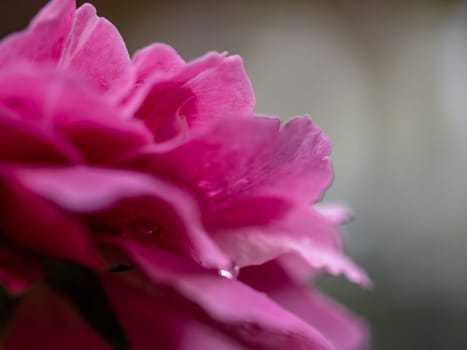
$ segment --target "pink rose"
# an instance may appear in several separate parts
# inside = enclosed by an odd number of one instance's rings
[[[110,349],[285,349],[289,348],[355,350],[365,348],[368,338],[366,325],[339,306],[307,287],[307,280],[323,273],[342,274],[353,282],[369,286],[367,275],[344,254],[338,228],[347,215],[339,208],[321,208],[309,206],[319,200],[332,179],[329,140],[309,117],[298,117],[281,126],[280,119],[253,115],[254,95],[240,57],[211,53],[187,64],[171,47],[158,43],[136,53],[131,61],[119,33],[109,21],[96,16],[95,9],[87,3],[76,10],[73,0],[52,0],[33,20],[27,29],[6,38],[0,43],[0,283],[4,288],[8,325],[2,349]]]

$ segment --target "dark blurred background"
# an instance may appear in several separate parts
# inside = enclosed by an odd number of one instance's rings
[[[320,282],[321,287],[364,316],[372,326],[375,350],[412,349],[467,349],[467,7],[467,3],[459,1],[259,1],[196,1],[94,0],[99,14],[108,18],[119,28],[131,52],[154,41],[170,43],[188,60],[211,50],[242,54],[257,95],[257,111],[289,117],[309,112],[334,142],[335,183],[326,196],[326,200],[343,200],[352,206],[357,219],[347,228],[346,239],[349,253],[368,270],[376,285],[374,291],[368,293],[340,279],[327,278]],[[0,37],[24,27],[46,0],[0,0]]]

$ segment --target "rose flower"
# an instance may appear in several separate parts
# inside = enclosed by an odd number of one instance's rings
[[[185,62],[170,46],[157,43],[136,53],[132,60],[116,28],[86,4],[77,9],[73,0],[52,0],[32,21],[27,30],[7,36],[0,43],[0,283],[2,287],[0,299],[0,342],[2,349],[320,349],[359,350],[367,345],[368,336],[365,324],[306,284],[323,273],[342,274],[353,282],[369,286],[367,275],[344,254],[338,226],[346,219],[341,208],[313,208],[331,182],[330,141],[309,117],[296,117],[283,126],[279,118],[254,115],[254,94],[240,57],[212,52],[192,62]]]

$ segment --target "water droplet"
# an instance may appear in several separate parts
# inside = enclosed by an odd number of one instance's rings
[[[240,268],[237,264],[233,263],[231,268],[229,269],[220,269],[218,272],[220,276],[230,279],[237,279],[240,269]]]
[[[234,279],[233,274],[229,271],[226,269],[220,269],[219,271],[219,275],[226,278],[230,279]]]
[[[155,235],[160,233],[160,226],[152,221],[146,220],[139,220],[137,221],[133,221],[130,225],[131,230],[134,235],[145,238],[153,237]]]

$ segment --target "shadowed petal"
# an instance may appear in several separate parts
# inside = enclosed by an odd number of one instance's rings
[[[255,349],[286,349],[291,348],[317,350],[333,348],[315,329],[292,314],[287,312],[264,295],[253,290],[242,283],[210,273],[193,264],[186,260],[161,250],[149,249],[145,246],[134,242],[120,240],[117,244],[122,247],[153,282],[173,287],[182,295],[198,305],[231,334]]]
[[[136,156],[128,162],[130,166],[169,178],[190,188],[196,193],[206,211],[214,210],[249,197],[264,196],[284,198],[301,203],[310,203],[319,199],[333,177],[331,163],[328,158],[331,146],[329,140],[314,124],[309,117],[297,118],[289,122],[281,129],[279,119],[262,117],[249,118],[223,119],[170,150],[151,150]]]
[[[6,176],[2,174],[0,181],[0,191],[2,199],[0,203],[0,229],[8,240],[20,246],[38,253],[74,261],[97,270],[102,267],[102,263],[95,250],[87,231],[79,222],[34,193],[23,187],[23,184],[10,174]]]
[[[288,210],[276,211],[270,209],[278,206],[281,201],[263,199],[262,205],[257,205],[259,200],[255,199],[252,206],[246,201],[212,214],[212,219],[208,225],[208,229],[213,238],[222,249],[240,266],[258,265],[288,253],[295,253],[299,255],[314,269],[322,269],[334,275],[344,274],[350,281],[370,287],[371,283],[365,273],[344,254],[336,227],[324,217],[311,208],[307,207],[293,207]],[[266,217],[270,214],[269,221],[257,222],[257,217]]]
[[[82,157],[78,150],[71,146],[67,140],[52,132],[26,120],[19,121],[11,118],[5,118],[0,115],[0,159],[5,162],[12,163],[24,163],[29,164],[34,163],[49,164],[83,163]]]
[[[192,198],[183,191],[169,183],[134,172],[86,167],[70,167],[65,168],[17,170],[16,175],[23,185],[66,210],[83,214],[95,214],[92,219],[94,223],[128,238],[141,239],[148,243],[165,243],[171,248],[182,252],[204,265],[219,268],[230,265],[230,261],[209,238],[201,224],[198,209]]]
[[[88,162],[104,162],[108,159],[126,152],[132,151],[151,142],[152,136],[142,123],[136,120],[128,120],[127,115],[107,101],[99,92],[85,82],[74,79],[61,73],[28,65],[19,65],[0,70],[0,105],[2,114],[14,121],[28,121],[36,124],[36,128],[45,130],[41,133],[56,133],[55,138],[63,138],[80,151]]]
[[[0,285],[4,286],[7,291],[11,294],[18,294],[22,293],[29,288],[32,284],[40,279],[42,275],[42,262],[28,252],[26,252],[2,240],[0,236]]]
[[[45,350],[49,349],[90,350],[112,350],[84,321],[77,312],[62,296],[51,289],[41,286],[23,300],[16,312],[8,333],[3,349],[6,350],[19,350],[30,349]]]
[[[135,115],[144,121],[153,132],[157,141],[164,141],[178,135],[186,133],[188,129],[202,125],[211,120],[252,114],[254,106],[254,96],[251,84],[245,72],[241,58],[237,56],[227,57],[223,54],[211,53],[186,65],[173,49],[165,45],[157,44],[142,50],[135,55],[134,62],[137,71],[138,81],[137,86],[126,103],[136,111]]]
[[[369,344],[369,333],[368,326],[361,320],[357,317],[352,315],[341,306],[333,302],[317,291],[311,291],[309,286],[296,283],[284,271],[277,262],[270,262],[263,265],[243,269],[241,273],[241,280],[258,290],[267,293],[270,297],[288,310],[299,316],[317,329],[335,346],[336,350],[358,350],[367,349]]]
[[[236,339],[225,332],[211,320],[207,319],[199,308],[176,293],[161,285],[155,285],[146,280],[147,288],[135,288],[130,284],[108,277],[103,279],[103,284],[106,288],[109,300],[118,316],[133,350],[167,349],[190,350],[194,349],[239,350],[250,348],[241,345]],[[153,289],[154,293],[147,292]]]

